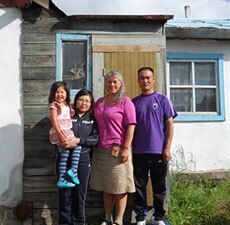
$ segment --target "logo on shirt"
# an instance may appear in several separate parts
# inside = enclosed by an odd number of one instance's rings
[[[153,108],[154,110],[157,109],[158,105],[158,103],[153,103]]]
[[[93,124],[94,121],[93,120],[89,121],[83,120],[82,123],[87,124]]]

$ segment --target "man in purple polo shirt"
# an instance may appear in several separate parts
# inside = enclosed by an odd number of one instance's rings
[[[173,134],[173,118],[177,116],[177,114],[170,100],[166,96],[154,91],[155,76],[152,68],[148,67],[143,67],[138,70],[138,83],[143,93],[132,100],[136,109],[136,116],[137,122],[133,142],[133,158],[134,172],[136,191],[134,201],[134,210],[136,214],[137,225],[145,225],[146,223],[145,219],[147,210],[146,189],[149,172],[151,178],[154,203],[153,201],[154,210],[155,224],[164,225],[163,216],[164,218],[165,211],[163,207],[166,193],[166,184],[167,164],[171,157],[170,150]]]

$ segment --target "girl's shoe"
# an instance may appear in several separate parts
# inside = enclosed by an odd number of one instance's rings
[[[63,181],[58,181],[57,183],[57,187],[64,188],[70,188],[75,187],[75,184],[67,181],[65,180],[61,180]]]
[[[74,183],[78,185],[80,184],[80,182],[78,178],[77,173],[73,173],[72,169],[71,169],[67,171],[67,173],[71,178]]]
[[[114,223],[110,222],[109,222],[105,220],[99,225],[112,225]]]

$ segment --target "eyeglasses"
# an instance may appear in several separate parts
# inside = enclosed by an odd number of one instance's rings
[[[82,99],[78,99],[77,101],[79,101],[81,103],[91,104],[91,101]]]

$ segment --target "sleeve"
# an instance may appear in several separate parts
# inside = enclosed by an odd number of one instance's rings
[[[167,119],[172,117],[174,118],[178,115],[175,108],[170,100],[165,96],[164,101],[163,110],[164,108],[164,118]]]
[[[98,133],[97,124],[95,118],[94,120],[93,118],[92,123],[93,121],[92,128],[91,132],[87,137],[79,136],[80,140],[80,143],[79,144],[83,146],[91,147],[96,145],[98,142]]]
[[[136,124],[136,116],[135,107],[133,103],[130,99],[131,98],[126,97],[125,101],[124,102],[124,119],[125,125],[134,124]]]
[[[72,107],[71,105],[70,107],[70,113],[71,119],[75,114],[75,112],[73,108]]]
[[[49,105],[49,110],[54,109],[58,110],[57,111],[57,114],[60,115],[61,113],[61,107],[59,103],[55,101],[53,102]]]

